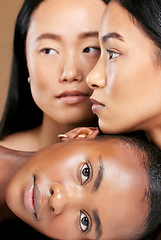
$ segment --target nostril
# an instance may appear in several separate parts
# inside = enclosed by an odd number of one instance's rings
[[[97,88],[97,85],[95,84],[90,85],[94,88]]]
[[[54,190],[50,189],[50,191],[51,197],[54,193]]]
[[[51,205],[50,207],[51,211],[55,211],[55,210]]]

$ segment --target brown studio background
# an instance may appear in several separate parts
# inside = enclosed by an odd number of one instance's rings
[[[23,0],[0,0],[0,120],[1,118],[4,107],[5,102],[8,88],[10,72],[10,70],[12,55],[13,35],[16,18],[19,11],[23,2]]]

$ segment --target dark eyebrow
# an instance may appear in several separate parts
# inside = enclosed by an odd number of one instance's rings
[[[109,33],[103,36],[101,39],[101,40],[104,44],[108,39],[113,38],[117,39],[123,42],[124,42],[124,41],[123,37],[119,34],[115,32],[110,32],[112,33]]]
[[[103,232],[102,231],[102,227],[101,223],[97,210],[94,210],[93,213],[93,215],[96,227],[95,228],[96,236],[96,240],[100,239],[101,236]]]
[[[48,39],[61,41],[61,37],[57,34],[49,33],[44,33],[40,35],[36,40],[37,41],[39,41],[43,39]],[[94,32],[90,31],[90,32],[81,33],[79,36],[79,39],[82,39],[92,37],[98,38],[98,32]]]
[[[45,39],[58,40],[59,40],[60,42],[61,38],[59,35],[51,33],[44,33],[40,35],[36,40],[37,41],[41,41],[39,40]]]
[[[95,179],[92,191],[94,192],[97,191],[100,186],[101,183],[103,179],[104,167],[103,162],[100,154],[99,159],[99,169],[96,179]]]
[[[98,38],[98,32],[96,31],[91,31],[89,32],[82,33],[79,35],[79,39],[82,39],[92,37]]]

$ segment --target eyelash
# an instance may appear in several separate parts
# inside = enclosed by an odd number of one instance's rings
[[[80,179],[81,177],[81,185],[85,184],[87,181],[91,179],[92,175],[92,169],[91,165],[88,161],[82,165],[81,170],[81,174],[80,172],[81,176]],[[84,180],[83,178],[88,178]],[[83,173],[84,175],[82,178]]]
[[[109,54],[109,60],[113,59],[119,56],[120,54],[114,51],[107,49],[106,49]],[[113,57],[113,54],[116,54],[118,56]]]
[[[42,50],[41,48],[41,53],[48,55],[52,53],[49,52],[54,51],[54,55],[56,52],[56,50],[51,48],[43,48]]]
[[[80,227],[82,232],[86,234],[88,233],[91,227],[91,220],[87,213],[83,210],[81,210],[80,213]]]
[[[91,53],[91,54],[96,52],[100,52],[100,48],[98,47],[87,47],[82,51],[86,53]],[[92,48],[92,52],[91,50]],[[87,52],[87,50],[88,50],[88,51]]]

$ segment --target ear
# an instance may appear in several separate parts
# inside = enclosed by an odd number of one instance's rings
[[[91,139],[95,139],[96,137],[99,133],[100,132],[99,128],[95,127],[80,127],[73,129],[70,131],[64,134],[61,134],[57,136],[63,141],[66,141],[74,139],[84,139],[82,138]]]

